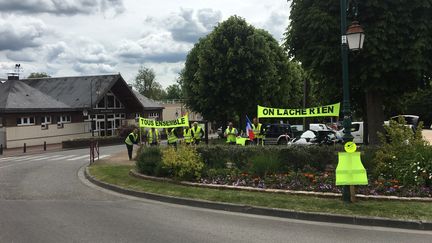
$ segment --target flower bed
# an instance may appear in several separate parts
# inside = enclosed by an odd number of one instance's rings
[[[268,175],[264,178],[251,175],[245,172],[236,174],[235,170],[229,170],[229,172],[222,172],[210,171],[210,176],[200,179],[198,183],[208,184],[227,185],[245,187],[252,187],[266,189],[276,189],[302,191],[324,192],[341,193],[341,187],[335,186],[335,176],[333,172],[301,173],[292,172],[281,174],[274,174]],[[356,186],[356,193],[366,195],[380,195],[406,197],[427,197],[432,198],[432,188],[424,186],[423,187],[405,186],[399,184],[399,181],[395,180],[388,180],[381,179],[377,180],[373,180],[368,186]]]
[[[207,184],[274,189],[321,192],[340,193],[341,187],[335,186],[335,168],[337,164],[337,153],[342,151],[342,147],[324,146],[237,146],[180,146],[176,149],[172,148],[144,148],[139,151],[137,166],[139,172],[147,175],[165,177]],[[357,193],[367,195],[399,196],[432,198],[432,147],[421,138],[421,124],[415,133],[408,127],[392,121],[386,129],[387,135],[382,137],[382,146],[361,149],[362,162],[367,171],[369,182],[368,186],[356,186]]]

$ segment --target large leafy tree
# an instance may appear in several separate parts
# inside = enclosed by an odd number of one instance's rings
[[[182,99],[182,93],[181,86],[178,84],[171,84],[173,85],[169,85],[166,89],[166,97],[164,98],[171,100],[178,99]]]
[[[288,107],[299,107],[301,99],[301,77],[302,71],[299,65],[289,62],[288,58],[279,44],[268,32],[253,27],[240,17],[233,16],[220,24],[207,36],[199,40],[187,56],[185,67],[181,74],[181,83],[183,92],[185,96],[187,105],[195,111],[200,112],[207,119],[221,122],[223,126],[227,120],[241,120],[247,115],[252,116],[256,114],[257,105]]]
[[[141,66],[138,71],[138,73],[136,77],[135,76],[135,81],[133,85],[138,91],[141,94],[148,98],[156,100],[164,99],[166,96],[166,94],[161,85],[156,81],[155,80],[155,76],[156,78],[154,71],[150,68],[146,68],[148,67]]]
[[[371,143],[378,143],[377,131],[382,130],[385,111],[396,110],[392,106],[404,92],[414,90],[432,76],[432,49],[430,44],[432,40],[432,0],[393,1],[387,0],[364,0],[358,1],[358,19],[365,30],[366,36],[363,50],[357,53],[350,53],[349,63],[352,100],[355,110],[367,120],[370,134],[369,138]],[[305,69],[311,72],[324,90],[333,92],[332,96],[341,99],[342,93],[340,46],[340,8],[339,1],[292,0],[291,5],[290,24],[287,31],[285,45],[288,52],[296,60],[300,61]]]
[[[51,77],[45,72],[33,72],[26,78],[42,78],[49,77],[47,78]]]

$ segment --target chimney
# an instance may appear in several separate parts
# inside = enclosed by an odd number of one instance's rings
[[[19,80],[19,76],[21,69],[20,64],[16,64],[15,66],[15,70],[12,72],[7,74],[8,76],[8,80]]]

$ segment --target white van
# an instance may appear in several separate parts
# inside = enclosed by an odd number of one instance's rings
[[[352,122],[351,127],[351,135],[354,137],[353,142],[357,144],[363,144],[364,142],[364,122]],[[343,129],[342,129],[340,130],[339,131],[340,135],[343,136]]]
[[[316,131],[329,130],[325,124],[321,124],[319,123],[315,124],[311,123],[310,125],[309,123],[309,130]]]

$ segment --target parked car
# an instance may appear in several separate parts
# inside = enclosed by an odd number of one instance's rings
[[[274,124],[270,124],[265,127],[265,131],[264,132],[265,136],[264,143],[266,145],[285,145],[289,143],[294,137],[292,129],[290,125],[288,124],[284,124],[276,123]]]
[[[291,144],[298,145],[311,145],[315,144],[320,145],[331,145],[337,143],[341,143],[342,141],[341,139],[336,136],[336,131],[330,130],[321,130],[317,131],[309,130],[303,133],[300,137],[293,140]]]
[[[352,122],[351,127],[351,135],[354,137],[353,142],[357,144],[363,144],[364,142],[364,122]],[[344,129],[342,128],[343,129],[339,130],[337,136],[342,136],[343,138],[344,133]]]

